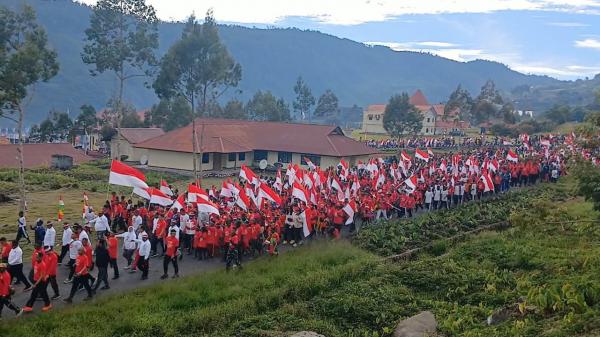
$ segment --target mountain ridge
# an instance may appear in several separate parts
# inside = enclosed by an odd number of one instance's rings
[[[420,88],[432,103],[444,101],[459,83],[475,96],[486,80],[493,79],[500,90],[509,91],[517,86],[528,85],[533,86],[558,85],[564,82],[547,76],[530,75],[519,73],[498,62],[483,60],[460,62],[425,53],[398,51],[382,46],[369,46],[363,43],[311,30],[301,30],[297,28],[253,28],[237,25],[219,25],[220,35],[232,55],[242,66],[242,80],[237,88],[229,91],[228,98],[234,97],[247,101],[257,90],[270,90],[290,103],[294,95],[292,88],[297,77],[301,75],[309,85],[317,98],[327,89],[332,89],[337,95],[342,106],[365,105],[386,102],[391,95],[404,91],[411,93]],[[90,7],[67,0],[0,0],[0,4],[15,10],[23,3],[29,3],[36,10],[39,23],[46,28],[51,46],[57,50],[61,68],[58,75],[47,83],[37,84],[31,104],[27,108],[28,112],[26,120],[28,124],[41,122],[50,110],[69,111],[74,118],[82,104],[90,104],[99,109],[103,108],[116,89],[116,79],[109,73],[93,77],[89,73],[90,67],[83,63],[80,56],[84,42],[84,31],[89,25]],[[148,108],[158,100],[153,91],[144,86],[144,80],[136,79],[126,83],[125,98],[140,110]],[[159,48],[156,55],[161,56],[179,37],[183,24],[179,22],[161,22],[159,26]]]

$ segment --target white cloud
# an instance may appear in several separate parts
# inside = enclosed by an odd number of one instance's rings
[[[442,1],[438,0],[344,0],[342,4],[340,0],[205,0],[201,1],[181,0],[147,0],[157,11],[159,17],[166,20],[181,20],[193,12],[200,16],[210,8],[214,9],[216,20],[221,21],[250,24],[254,23],[273,24],[281,21],[288,17],[309,17],[325,24],[354,25],[369,22],[383,21],[406,14],[474,13],[486,13],[504,10],[549,10],[582,13],[589,12],[593,13],[600,11],[600,1],[596,0],[487,0],[483,1],[463,0]],[[98,0],[75,0],[84,3],[93,4]]]
[[[449,48],[458,46],[458,45],[451,43],[444,42],[430,41],[427,41],[423,42],[417,42],[416,44],[423,46],[432,47],[445,48]]]
[[[588,38],[584,40],[579,40],[575,41],[575,46],[581,48],[587,48],[596,49],[600,50],[600,40],[595,39],[591,38]]]

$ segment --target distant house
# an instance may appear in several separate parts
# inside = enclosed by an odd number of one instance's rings
[[[73,164],[81,164],[95,159],[87,155],[84,151],[74,148],[70,143],[34,143],[30,144],[23,144],[24,164],[24,168],[49,167],[52,163],[52,155],[70,156],[73,160]],[[0,147],[0,168],[15,168],[19,166],[18,155],[18,144],[2,144]]]
[[[135,145],[164,134],[163,130],[159,128],[123,128],[116,130],[118,131],[113,137],[110,142],[111,154],[111,158],[116,159],[117,153],[118,152],[122,159],[124,156],[126,161],[139,162],[141,158],[146,152],[145,150],[141,150],[135,147]],[[117,145],[119,150],[117,152]]]
[[[341,128],[335,126],[254,121],[201,118],[196,121],[198,149],[202,148],[203,156],[198,158],[198,168],[201,163],[203,170],[217,170],[238,168],[242,165],[257,166],[264,159],[269,165],[294,163],[306,166],[304,158],[308,158],[316,165],[323,167],[336,166],[342,158],[352,165],[360,160],[367,161],[369,157],[378,151],[348,137],[343,132]],[[194,164],[193,159],[192,124],[185,127],[168,132],[163,135],[133,145],[134,149],[147,152],[148,166],[191,171]]]
[[[455,109],[445,113],[445,104],[430,104],[421,90],[417,90],[410,98],[409,102],[417,108],[421,113],[423,117],[421,135],[441,135],[446,134],[452,131],[463,131],[470,127],[469,122],[459,121],[460,115],[460,109]],[[365,134],[388,134],[383,126],[383,117],[386,106],[385,104],[376,104],[374,105],[369,105],[363,113],[363,125],[362,132]]]

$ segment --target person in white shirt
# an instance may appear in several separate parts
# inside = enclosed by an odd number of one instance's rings
[[[129,226],[128,231],[121,234],[114,236],[118,238],[123,238],[124,242],[123,247],[123,256],[127,261],[127,265],[125,269],[131,268],[134,253],[136,248],[136,244],[137,236],[134,230],[134,226]]]
[[[90,206],[87,213],[85,213],[85,221],[86,223],[90,223],[93,220],[97,218],[97,216],[93,210],[94,209]]]
[[[12,240],[12,248],[9,254],[8,259],[8,269],[11,276],[11,283],[14,278],[16,278],[17,282],[22,282],[25,286],[24,292],[32,289],[32,285],[23,273],[23,253],[21,249],[17,240]]]
[[[141,224],[142,226],[143,221],[142,217],[139,215],[139,211],[137,210],[136,209],[132,218],[132,225],[136,233]]]
[[[77,238],[79,241],[83,241],[83,239],[87,239],[91,244],[91,241],[87,232],[84,227],[79,226],[76,222],[75,227],[75,232],[76,232],[78,236]],[[87,226],[89,226],[88,224]]]
[[[148,238],[147,233],[143,232],[141,236],[143,240],[137,240],[139,246],[138,250],[139,258],[138,256],[137,266],[142,272],[141,280],[146,280],[148,277],[149,264],[149,260],[151,249],[151,244]]]
[[[439,185],[437,185],[435,186],[434,197],[434,209],[438,209],[440,207],[441,193],[441,189]]]
[[[52,222],[48,221],[46,225],[46,233],[44,237],[43,244],[44,248],[50,247],[54,247],[56,239],[56,231],[53,226]]]
[[[425,205],[426,209],[430,211],[432,206],[433,194],[434,193],[430,190],[432,189],[430,187],[425,193]]]
[[[61,252],[58,261],[58,265],[62,265],[63,258],[68,255],[69,251],[69,245],[72,239],[71,239],[73,232],[71,228],[70,227],[69,223],[65,222],[63,225],[62,244]]]
[[[97,240],[104,239],[107,232],[110,232],[109,222],[108,221],[108,217],[104,214],[102,214],[102,215],[93,219],[89,221],[89,224],[94,224],[94,230],[96,231],[97,239]]]
[[[16,239],[17,242],[20,242],[21,238],[25,238],[28,242],[28,244],[31,244],[31,240],[30,240],[27,232],[26,221],[23,211],[20,211],[19,214],[18,225],[18,229]]]
[[[73,277],[75,270],[75,265],[79,250],[79,249],[83,247],[82,241],[78,240],[78,233],[72,233],[71,238],[69,242],[69,260],[68,265],[70,269],[69,276],[64,282],[66,284],[73,282]]]

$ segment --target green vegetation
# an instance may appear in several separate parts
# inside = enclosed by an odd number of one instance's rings
[[[410,103],[410,99],[408,94],[405,92],[401,94],[392,96],[386,106],[383,118],[383,127],[391,137],[399,137],[406,134],[411,134],[415,135],[421,131],[422,127],[423,116],[415,106]]]

